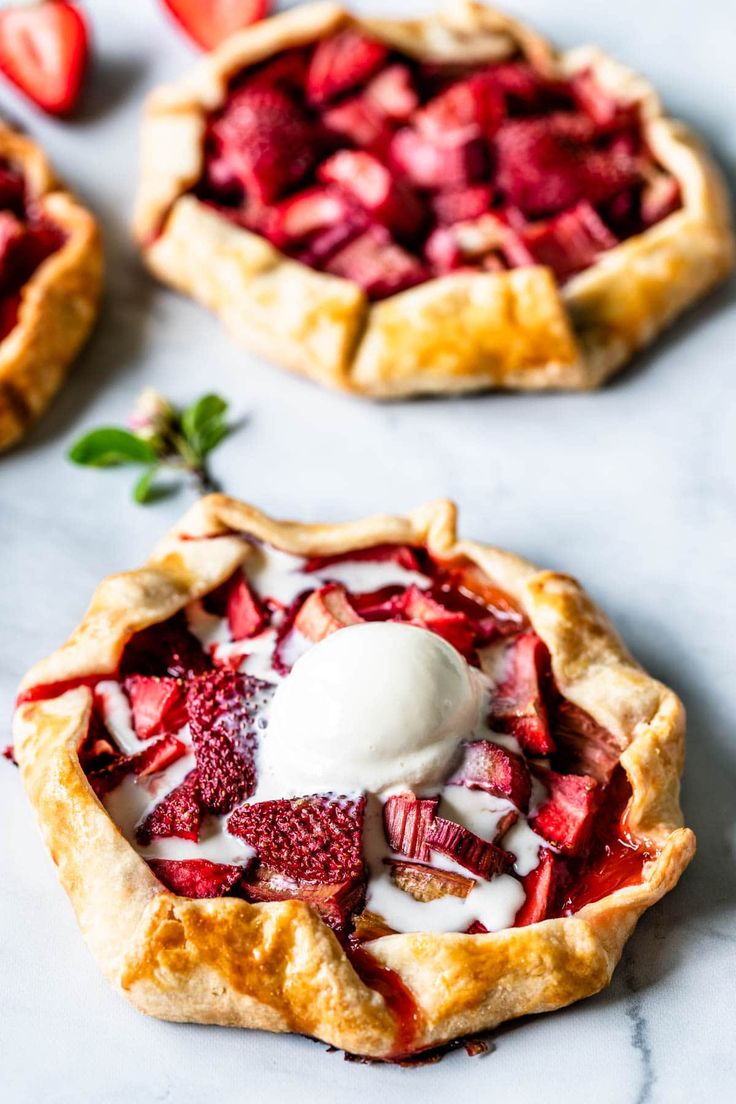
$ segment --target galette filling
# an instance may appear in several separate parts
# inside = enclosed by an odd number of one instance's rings
[[[624,818],[631,787],[618,763],[623,743],[559,693],[547,649],[516,604],[467,560],[438,561],[421,548],[389,545],[308,560],[254,542],[243,568],[211,594],[129,639],[116,676],[101,676],[93,685],[94,709],[78,756],[91,786],[120,830],[170,891],[188,897],[240,896],[251,902],[304,900],[353,948],[389,932],[492,932],[570,913],[621,886],[641,881],[644,863],[654,856],[629,836]]]
[[[374,301],[451,272],[499,271],[530,265],[548,265],[561,283],[582,271],[623,240],[646,230],[681,206],[679,183],[658,164],[645,140],[639,103],[618,102],[587,69],[569,80],[551,79],[522,59],[464,67],[421,63],[350,27],[305,48],[287,50],[237,75],[223,108],[208,119],[203,173],[194,194],[236,223],[269,239],[277,248],[310,267],[355,281]]]
[[[7,161],[0,160],[0,340],[6,337],[16,325],[23,287],[44,260],[59,249],[65,240],[63,232],[48,221],[27,196],[23,174]]]

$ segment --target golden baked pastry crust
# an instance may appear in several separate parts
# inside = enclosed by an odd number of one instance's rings
[[[93,216],[66,191],[60,189],[44,154],[37,144],[0,122],[0,157],[18,167],[24,175],[28,196],[45,216],[65,233],[66,239],[60,248],[43,261],[23,287],[16,325],[0,343],[0,451],[7,449],[20,439],[32,423],[46,408],[62,384],[68,368],[87,338],[97,315],[102,281],[103,258],[100,236]]]
[[[156,550],[144,568],[107,579],[99,587],[81,625],[66,644],[27,673],[22,688],[115,671],[124,644],[134,631],[167,617],[225,580],[250,554],[249,534],[295,554],[323,555],[387,542],[425,544],[436,557],[466,555],[520,604],[551,652],[554,674],[561,691],[619,738],[624,749],[621,760],[633,790],[626,823],[631,836],[657,846],[658,857],[645,865],[642,884],[625,887],[567,917],[491,934],[394,934],[368,943],[369,954],[399,975],[417,1002],[418,1016],[411,1039],[379,994],[359,979],[334,935],[307,905],[298,901],[254,905],[235,898],[191,900],[168,893],[117,829],[87,782],[76,755],[92,701],[90,691],[82,685],[50,700],[23,702],[14,716],[14,739],[22,776],[46,842],[91,949],[111,983],[145,1013],[171,1020],[204,1022],[304,1033],[352,1052],[378,1057],[434,1046],[452,1038],[493,1027],[512,1017],[559,1008],[605,987],[639,916],[675,884],[695,851],[694,835],[683,826],[678,797],[683,758],[684,710],[674,693],[642,671],[575,579],[547,571],[493,547],[456,539],[454,505],[434,501],[405,517],[380,516],[346,524],[310,526],[272,520],[246,504],[217,494],[200,501]]]
[[[717,169],[697,138],[681,123],[663,116],[657,95],[648,83],[598,50],[586,47],[558,53],[533,30],[473,0],[451,0],[443,10],[422,20],[359,20],[330,2],[300,6],[234,35],[179,82],[153,91],[143,122],[141,166],[134,230],[150,268],[158,277],[212,309],[243,344],[291,369],[327,385],[378,398],[499,388],[515,389],[588,388],[602,383],[676,316],[726,275],[733,265],[734,247],[725,192]],[[263,238],[225,221],[187,192],[201,176],[205,116],[224,102],[229,78],[244,68],[284,48],[313,42],[347,23],[358,25],[406,53],[425,60],[476,62],[500,60],[521,52],[549,75],[569,76],[588,67],[621,102],[641,102],[644,133],[659,163],[680,181],[683,207],[650,229],[623,242],[560,289],[549,268],[535,266],[498,273],[456,274],[433,280],[372,305],[355,283],[313,270],[281,254]]]

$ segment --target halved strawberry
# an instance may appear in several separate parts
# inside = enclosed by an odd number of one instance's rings
[[[70,112],[78,100],[86,70],[89,46],[87,23],[77,6],[62,0],[44,0],[30,5],[4,7],[0,12],[0,68],[13,83],[42,109],[52,114],[63,115]]]
[[[183,756],[187,750],[185,744],[172,734],[164,736],[133,756],[124,756],[116,755],[106,761],[105,749],[98,746],[90,749],[96,761],[87,765],[88,780],[98,797],[102,798],[121,783],[126,775],[131,774],[144,777],[161,771]]]
[[[321,105],[365,82],[383,63],[388,53],[386,45],[352,28],[348,28],[322,40],[317,44],[309,66],[306,83],[307,98],[314,104]]]
[[[478,218],[488,212],[493,198],[493,190],[491,186],[483,184],[478,184],[468,187],[440,192],[430,200],[430,205],[439,223],[446,226],[459,222]]]
[[[185,698],[185,686],[182,680],[139,675],[135,675],[125,679],[124,688],[130,700],[134,729],[139,739],[145,740],[165,732],[176,732],[186,723],[187,717]]]
[[[548,222],[530,224],[524,231],[523,241],[535,262],[551,267],[558,279],[563,280],[588,267],[596,261],[601,253],[616,246],[618,241],[587,200],[583,200],[574,207]]]
[[[261,863],[276,872],[301,884],[306,881],[332,885],[363,876],[362,833],[365,805],[365,797],[355,800],[318,795],[297,799],[280,799],[243,805],[232,813],[228,821],[228,831],[244,840],[257,851]]]
[[[541,685],[549,678],[549,654],[545,645],[534,632],[526,632],[516,637],[508,647],[505,658],[505,676],[498,685],[492,698],[488,720],[493,729],[514,735],[524,750],[533,755],[546,756],[555,750],[555,745],[550,733],[548,714]]]
[[[373,226],[332,256],[325,266],[326,271],[353,281],[364,289],[369,298],[377,300],[407,289],[423,281],[426,277],[426,270],[417,258],[399,246],[384,227]]]
[[[202,802],[211,812],[226,813],[254,792],[256,781],[255,752],[257,741],[257,714],[260,706],[272,693],[273,688],[255,678],[225,670],[220,670],[204,675],[190,683],[187,694],[187,707],[189,723],[199,776],[199,784]]]
[[[222,113],[211,125],[210,133],[221,156],[226,159],[233,173],[240,181],[248,194],[263,203],[270,203],[288,189],[299,183],[316,162],[319,154],[319,142],[314,126],[293,98],[282,88],[262,84],[255,80],[245,84],[231,94]]]
[[[477,883],[471,878],[465,877],[455,872],[441,870],[417,863],[390,860],[391,880],[401,889],[418,901],[425,903],[447,896],[466,898]]]
[[[248,867],[217,863],[202,859],[174,860],[150,859],[148,863],[153,873],[166,888],[177,895],[194,899],[214,898],[226,895],[233,889],[246,873]]]
[[[489,879],[512,868],[514,859],[510,853],[479,837],[465,827],[440,817],[435,817],[426,837],[426,844],[431,851],[436,851],[452,859],[480,878]]]
[[[400,181],[396,180],[382,163],[368,152],[343,150],[335,154],[319,166],[318,175],[323,182],[336,185],[369,213],[371,217],[399,236],[411,237],[419,230],[424,218],[423,209],[416,196]]]
[[[435,797],[420,799],[410,792],[390,796],[383,805],[383,821],[385,836],[392,851],[412,859],[418,859],[428,862],[430,857],[426,841],[426,837],[434,819],[439,799]]]
[[[386,117],[377,106],[368,99],[367,95],[360,95],[341,102],[325,110],[322,116],[322,121],[326,129],[331,133],[361,149],[382,156],[388,149],[393,133],[393,129]]]
[[[444,138],[431,138],[407,126],[396,133],[390,146],[390,158],[392,165],[405,175],[412,184],[419,188],[440,190],[465,187],[486,177],[489,169],[487,144],[474,128],[451,133]]]
[[[301,607],[294,621],[295,629],[310,640],[316,642],[325,638],[341,628],[360,623],[363,619],[357,614],[350,604],[344,587],[339,584],[330,583],[310,595]]]
[[[181,784],[167,795],[143,820],[136,829],[136,839],[144,846],[150,843],[153,837],[175,837],[197,841],[204,811],[200,801],[198,784],[197,771],[193,770],[189,773]]]
[[[315,909],[326,923],[336,931],[341,931],[347,924],[352,914],[361,904],[364,891],[364,880],[359,876],[334,883],[308,882],[291,879],[261,863],[252,878],[242,884],[243,895],[251,902],[270,902],[297,899],[303,901]]]
[[[406,65],[396,63],[388,66],[371,79],[365,90],[366,99],[385,116],[394,121],[407,121],[411,118],[419,103],[419,98],[413,84],[412,74]]]
[[[521,880],[526,896],[525,902],[517,912],[514,923],[516,927],[526,926],[546,919],[553,904],[559,877],[559,860],[549,849],[541,849],[538,866]]]
[[[212,50],[233,33],[261,19],[266,15],[269,5],[267,0],[193,0],[163,0],[164,4],[178,23],[186,32],[193,41],[206,50]]]
[[[489,741],[480,740],[468,743],[464,746],[463,761],[447,783],[453,785],[462,785],[471,789],[479,789],[495,796],[509,800],[520,810],[527,811],[531,792],[531,779],[524,759]]]
[[[129,675],[142,675],[188,679],[209,669],[211,665],[199,642],[189,630],[183,613],[179,613],[166,621],[155,624],[134,634],[125,647],[120,663],[120,677],[124,678]]]
[[[249,586],[242,572],[237,572],[233,578],[228,590],[226,612],[231,634],[233,641],[238,641],[249,638],[259,632],[265,625],[267,621],[266,613],[261,604]]]
[[[569,854],[579,854],[584,848],[590,835],[593,817],[599,801],[599,787],[595,779],[586,775],[561,774],[544,768],[535,768],[535,773],[548,790],[548,797],[530,823],[534,830],[557,848]]]

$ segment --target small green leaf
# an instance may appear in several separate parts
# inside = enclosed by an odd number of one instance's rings
[[[159,464],[154,464],[146,470],[136,483],[133,490],[133,498],[139,504],[146,504],[152,500],[152,483],[159,469]]]
[[[80,465],[101,467],[132,463],[151,463],[157,460],[156,451],[150,443],[125,430],[113,427],[106,427],[94,430],[77,440],[68,453],[69,459]]]
[[[229,430],[223,420],[229,405],[218,395],[208,393],[182,412],[181,419],[182,430],[190,446],[199,457],[203,457],[219,444]]]

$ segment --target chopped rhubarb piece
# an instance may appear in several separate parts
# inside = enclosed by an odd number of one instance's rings
[[[242,890],[246,899],[252,902],[275,902],[296,899],[303,901],[315,909],[326,923],[336,931],[340,931],[346,927],[353,912],[361,906],[364,890],[364,880],[359,876],[335,883],[307,882],[293,879],[260,864],[253,877],[243,883]]]
[[[601,253],[616,246],[618,241],[601,219],[593,207],[586,201],[582,201],[569,211],[565,211],[549,222],[530,224],[524,232],[523,239],[536,262],[551,267],[561,281],[593,264]]]
[[[499,844],[507,833],[515,826],[519,819],[519,813],[514,810],[511,810],[502,815],[496,825],[493,842]]]
[[[555,893],[559,879],[559,859],[550,851],[542,848],[539,855],[539,864],[521,880],[526,896],[526,900],[517,913],[515,919],[514,926],[519,927],[525,926],[545,920],[553,907]]]
[[[353,281],[363,288],[370,299],[380,299],[407,289],[423,281],[426,277],[426,271],[419,260],[399,246],[383,227],[373,226],[333,256],[325,266],[328,272]]]
[[[392,851],[412,859],[419,859],[428,863],[430,856],[426,842],[426,837],[435,816],[439,799],[435,797],[418,799],[413,793],[409,792],[390,796],[383,805],[383,821],[386,838]]]
[[[394,608],[403,618],[430,630],[441,636],[463,654],[468,654],[472,649],[475,641],[476,631],[475,626],[464,613],[448,609],[434,598],[415,585],[411,585],[394,601]]]
[[[465,744],[463,759],[457,770],[447,782],[452,785],[461,785],[471,789],[479,789],[493,795],[510,801],[521,811],[527,811],[531,792],[531,779],[524,759],[489,741],[480,740]]]
[[[151,626],[136,633],[126,645],[120,664],[120,677],[138,674],[142,675],[188,679],[209,669],[211,665],[199,642],[188,629],[184,614],[180,613],[166,621]]]
[[[357,30],[348,28],[320,41],[312,56],[306,79],[306,91],[308,99],[314,104],[322,105],[355,87],[361,85],[377,71],[387,57],[388,49],[384,44],[363,34]]]
[[[394,929],[389,926],[382,917],[366,909],[364,909],[354,917],[354,925],[351,940],[352,945],[364,943],[391,934],[396,934]]]
[[[465,187],[484,178],[488,171],[488,151],[486,142],[473,127],[451,133],[443,137],[430,138],[409,127],[397,131],[391,143],[390,158],[392,163],[411,183],[420,188],[441,190]]]
[[[144,740],[163,733],[176,732],[186,723],[185,685],[182,680],[171,678],[163,678],[141,675],[132,675],[125,680],[124,687],[130,701],[134,729],[139,739]]]
[[[289,188],[299,183],[318,158],[319,144],[313,125],[294,100],[282,89],[254,83],[244,85],[232,94],[222,114],[211,126],[211,134],[221,155],[228,161],[234,174],[241,182],[247,193],[263,203],[270,203]]]
[[[294,621],[294,628],[313,642],[321,640],[343,627],[360,623],[363,619],[357,614],[350,604],[344,587],[339,584],[331,583],[312,593],[301,607]]]
[[[571,83],[571,89],[576,102],[581,109],[591,118],[597,128],[605,130],[615,123],[619,115],[619,103],[612,95],[603,89],[592,70],[586,69],[577,74]]]
[[[323,182],[336,185],[367,211],[377,221],[395,233],[410,237],[418,231],[423,220],[423,211],[418,199],[401,181],[397,181],[379,160],[365,151],[346,151],[336,153],[319,167],[318,175]]]
[[[432,209],[439,223],[445,226],[460,222],[478,218],[488,212],[493,198],[493,189],[487,185],[478,184],[465,188],[440,192],[430,200]]]
[[[312,235],[298,251],[293,254],[301,262],[312,267],[322,268],[333,256],[356,238],[366,231],[370,223],[369,215],[358,207],[352,206],[349,213],[349,217]]]
[[[322,122],[328,131],[364,150],[380,155],[384,155],[389,146],[394,130],[376,105],[364,95],[352,98],[329,108],[322,114]]]
[[[426,837],[426,843],[431,851],[436,851],[452,859],[480,878],[489,879],[512,868],[514,859],[509,853],[476,835],[467,828],[441,817],[436,817]]]
[[[556,708],[553,727],[554,738],[559,750],[557,763],[562,761],[567,769],[594,777],[600,783],[608,783],[626,746],[626,738],[616,736],[596,722],[587,712],[563,698]]]
[[[259,705],[272,693],[272,688],[252,677],[225,670],[218,670],[202,676],[190,683],[187,695],[188,718],[197,765],[202,802],[211,812],[226,813],[253,793],[256,783],[255,750],[257,742],[256,719]]]
[[[162,771],[185,754],[187,750],[185,744],[172,734],[164,736],[133,756],[121,756],[118,752],[109,758],[104,743],[96,740],[90,749],[90,756],[86,764],[89,782],[97,796],[101,798],[121,783],[124,777],[130,773],[143,777]]]
[[[489,723],[495,730],[513,735],[519,742],[523,750],[533,755],[545,756],[555,751],[555,745],[550,733],[548,715],[541,684],[545,682],[549,674],[549,654],[545,645],[534,632],[520,634],[509,646],[505,658],[506,672],[492,699],[489,716]]]
[[[149,865],[153,873],[164,886],[175,894],[193,899],[213,898],[225,896],[233,889],[246,873],[246,868],[242,866],[216,863],[203,859],[173,860],[151,859]]]
[[[435,273],[442,275],[463,268],[466,264],[466,260],[461,250],[456,237],[451,228],[444,226],[439,226],[432,231],[425,242],[424,251],[425,257]]]
[[[641,197],[641,218],[645,227],[650,227],[669,215],[679,208],[681,202],[680,189],[678,182],[674,177],[664,173],[657,173],[644,187]]]
[[[579,854],[584,848],[589,838],[593,816],[599,801],[598,784],[594,778],[586,775],[561,774],[542,768],[536,768],[535,772],[550,793],[530,822],[534,830],[554,846],[568,854]]]
[[[443,143],[451,133],[465,132],[470,128],[475,128],[477,136],[492,136],[505,117],[504,95],[490,72],[480,73],[453,84],[415,114],[415,124],[420,132],[433,139]]]
[[[234,577],[229,587],[227,600],[226,613],[233,641],[239,641],[250,637],[258,633],[266,625],[266,613],[258,600],[249,586],[242,572],[238,572]]]
[[[200,802],[197,771],[193,770],[189,773],[181,784],[167,795],[145,818],[136,829],[136,838],[141,845],[148,845],[152,838],[162,838],[175,837],[197,841],[204,810]]]
[[[228,822],[228,832],[243,839],[257,851],[261,863],[276,872],[301,884],[306,881],[332,885],[363,876],[362,831],[366,798],[355,800],[318,795],[299,799],[280,799],[243,805],[232,813]]]
[[[408,571],[422,573],[422,568],[415,550],[410,545],[390,544],[384,544],[367,548],[355,549],[337,554],[310,558],[302,569],[306,572],[320,572],[331,565],[347,561],[352,562],[389,562],[394,563]]]
[[[465,899],[477,883],[473,879],[465,877],[454,872],[446,871],[415,863],[391,860],[390,864],[392,881],[401,889],[418,901],[426,903],[448,895]]]
[[[411,118],[419,103],[419,99],[413,84],[411,72],[406,65],[397,63],[387,67],[375,76],[367,85],[365,94],[368,101],[382,114],[390,119],[402,122],[407,121]]]

